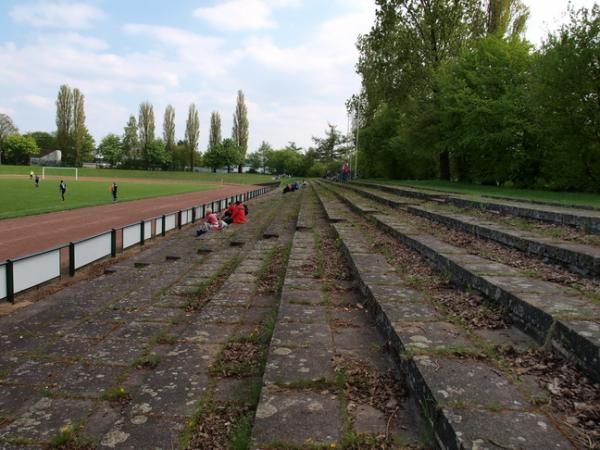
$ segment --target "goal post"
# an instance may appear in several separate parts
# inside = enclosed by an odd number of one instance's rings
[[[42,179],[46,179],[46,175],[50,176],[54,176],[61,177],[59,176],[68,177],[74,177],[75,181],[79,180],[78,179],[78,167],[66,167],[42,166]]]

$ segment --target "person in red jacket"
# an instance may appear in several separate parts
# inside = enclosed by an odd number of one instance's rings
[[[241,201],[238,201],[234,204],[236,205],[233,211],[232,216],[232,222],[235,224],[244,224],[245,222],[245,208]]]

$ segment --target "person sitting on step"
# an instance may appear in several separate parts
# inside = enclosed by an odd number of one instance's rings
[[[199,227],[196,232],[196,235],[199,236],[211,230],[220,230],[228,226],[226,222],[219,220],[216,214],[209,207],[206,211],[205,221],[204,224]]]

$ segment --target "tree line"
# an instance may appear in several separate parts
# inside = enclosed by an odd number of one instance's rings
[[[413,179],[435,178],[476,183],[570,190],[600,191],[600,9],[597,4],[590,9],[569,10],[570,22],[547,36],[538,50],[523,37],[529,13],[521,0],[465,0],[458,2],[439,0],[376,0],[376,18],[371,32],[358,38],[359,59],[356,68],[362,80],[361,91],[347,102],[348,109],[359,119],[359,164],[362,176]]]
[[[189,105],[183,139],[176,140],[175,117],[175,108],[168,104],[163,114],[162,137],[156,137],[156,126],[153,105],[148,102],[142,102],[139,107],[138,117],[131,114],[122,135],[110,134],[104,137],[98,147],[98,152],[106,162],[115,167],[143,169],[154,169],[189,170],[202,165],[216,169],[227,166],[231,170],[234,166],[241,172],[248,145],[249,125],[244,93],[240,90],[237,95],[236,108],[233,117],[232,138],[222,140],[220,113],[216,112],[211,113],[208,147],[204,155],[199,151],[200,121],[199,113],[195,103]]]
[[[59,89],[56,102],[56,132],[37,131],[21,135],[11,118],[5,114],[0,114],[0,163],[28,164],[31,156],[39,155],[41,151],[62,150],[62,165],[81,166],[83,162],[91,162],[99,158],[113,167],[160,170],[191,170],[195,167],[203,165],[216,169],[224,167],[235,168],[241,173],[248,147],[249,127],[248,114],[243,91],[238,92],[231,136],[227,139],[222,139],[220,114],[216,111],[211,113],[209,146],[203,156],[198,149],[200,133],[200,116],[195,104],[189,106],[183,140],[176,140],[175,108],[168,104],[163,114],[162,137],[157,137],[154,109],[150,102],[142,102],[139,106],[138,116],[130,115],[122,134],[111,133],[103,137],[97,148],[86,126],[84,96],[79,89],[63,85]]]

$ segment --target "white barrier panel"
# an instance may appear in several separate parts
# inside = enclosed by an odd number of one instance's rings
[[[146,220],[148,221],[144,221],[144,240],[148,240],[152,238],[152,221],[150,220]]]
[[[6,265],[0,265],[0,299],[4,299],[7,295],[6,276]]]
[[[155,219],[155,231],[156,235],[158,235],[162,234],[162,217]]]
[[[136,224],[123,229],[123,249],[127,248],[140,242],[141,240],[141,224]]]
[[[188,220],[187,213],[185,210],[181,212],[181,224],[179,225],[184,225],[188,223]]]
[[[196,212],[196,220],[198,220],[202,218],[202,207],[200,206],[195,208]]]
[[[75,243],[75,270],[99,259],[107,256],[111,254],[111,233],[109,232],[82,242]]]
[[[52,251],[13,262],[14,293],[17,293],[60,276],[60,249]]]
[[[193,209],[188,209],[187,211],[188,223],[192,222],[193,216],[192,218],[193,214]]]
[[[165,217],[165,231],[168,231],[174,229],[176,226],[176,214],[172,214]]]

